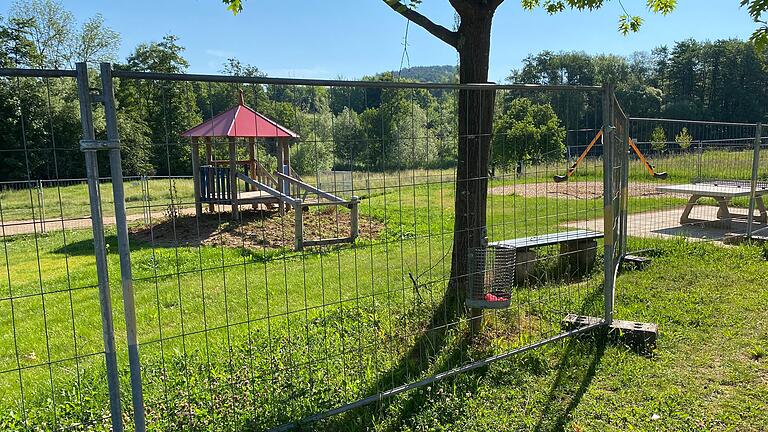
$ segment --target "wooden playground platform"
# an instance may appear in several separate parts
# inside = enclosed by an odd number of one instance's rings
[[[191,140],[195,209],[197,217],[202,216],[204,205],[210,213],[216,211],[217,205],[230,205],[232,220],[239,220],[241,206],[264,206],[268,209],[277,209],[282,217],[291,208],[295,210],[295,249],[300,250],[306,246],[319,246],[341,243],[354,242],[358,235],[358,199],[354,196],[347,200],[322,190],[303,181],[290,165],[290,148],[299,138],[298,134],[246,106],[240,91],[237,105],[186,131],[181,135]],[[350,227],[348,236],[328,239],[306,240],[303,234],[303,214],[309,207],[318,205],[344,207],[350,210]],[[268,170],[257,155],[256,141],[264,142],[264,153],[275,153],[278,167],[273,171]],[[218,144],[226,147],[228,159],[214,159],[214,147]],[[238,144],[246,146],[247,159],[239,159]],[[200,144],[204,144],[204,154],[201,164]]]

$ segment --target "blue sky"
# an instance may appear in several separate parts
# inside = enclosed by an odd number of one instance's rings
[[[103,15],[108,25],[121,33],[123,39],[120,54],[122,59],[140,42],[156,40],[167,34],[176,34],[187,48],[186,55],[191,65],[189,71],[199,73],[217,73],[228,56],[259,67],[271,76],[323,78],[358,78],[366,74],[399,68],[402,54],[405,20],[393,12],[380,0],[246,0],[246,10],[234,17],[219,0],[65,0],[64,5],[80,19],[98,12]],[[594,53],[625,54],[688,38],[703,40],[735,37],[745,39],[754,28],[745,10],[739,8],[739,0],[679,0],[678,10],[668,16],[654,15],[646,10],[645,0],[623,0],[630,13],[643,15],[646,21],[641,33],[624,37],[616,31],[621,8],[617,1],[609,1],[606,7],[596,12],[567,12],[553,17],[541,12],[528,12],[521,9],[519,0],[508,0],[499,8],[494,22],[490,79],[500,81],[529,54],[544,50],[559,51],[579,50]],[[454,51],[413,24],[410,29],[408,50],[411,65],[456,64],[456,55]],[[420,11],[434,20],[449,27],[453,21],[453,14],[447,0],[424,0]]]

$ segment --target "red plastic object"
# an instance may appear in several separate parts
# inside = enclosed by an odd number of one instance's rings
[[[503,297],[498,296],[492,293],[488,293],[484,295],[484,300],[488,302],[504,302],[508,301],[508,299]]]

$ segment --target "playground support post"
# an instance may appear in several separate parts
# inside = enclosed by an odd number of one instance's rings
[[[353,242],[359,235],[359,198],[356,196],[351,196],[350,207],[351,217],[350,215],[351,223],[351,231],[350,235]]]
[[[231,137],[229,139],[229,179],[231,199],[231,215],[233,221],[239,219],[238,199],[237,182],[237,156],[235,139]]]
[[[193,176],[196,217],[202,215],[201,187],[200,182],[200,168],[199,145],[199,138],[192,138],[192,154]]]
[[[296,198],[294,202],[295,209],[294,213],[295,233],[295,250],[300,252],[303,248],[303,207],[301,198]]]

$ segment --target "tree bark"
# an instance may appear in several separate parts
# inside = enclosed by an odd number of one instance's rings
[[[450,322],[464,311],[464,303],[469,287],[468,250],[472,247],[479,247],[486,235],[486,212],[488,173],[495,93],[494,89],[460,89],[458,96],[458,131],[459,135],[455,198],[455,220],[450,282],[444,299],[434,318]],[[454,32],[434,23],[424,16],[404,5],[401,0],[383,0],[394,10],[456,49],[459,54],[459,75],[461,84],[486,84],[488,80],[491,29],[494,12],[504,0],[448,0],[460,17],[459,29]],[[482,310],[471,309],[472,328],[475,333],[482,327]]]
[[[458,110],[458,159],[456,178],[454,235],[450,286],[447,295],[453,297],[449,303],[455,302],[457,314],[461,309],[469,288],[469,273],[467,256],[469,248],[480,247],[486,235],[486,211],[488,174],[495,93],[493,89],[485,90],[463,89],[459,91]],[[495,6],[478,3],[467,9],[459,11],[461,19],[457,49],[459,56],[459,75],[461,84],[478,83],[488,83],[491,27]],[[479,331],[482,325],[482,310],[471,309],[472,331]]]

